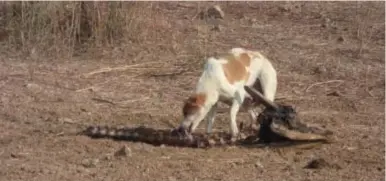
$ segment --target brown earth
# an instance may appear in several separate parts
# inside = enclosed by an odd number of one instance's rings
[[[384,47],[385,18],[383,2],[220,2],[225,14],[219,30],[211,30],[213,26],[210,21],[200,20],[197,15],[200,9],[212,3],[180,2],[153,3],[153,8],[159,15],[150,20],[154,29],[149,29],[149,42],[134,42],[127,46],[100,51],[100,58],[92,58],[86,54],[67,60],[56,60],[14,57],[2,55],[0,65],[0,146],[0,180],[8,181],[27,180],[250,180],[384,180],[384,108],[385,100]],[[324,125],[333,131],[336,142],[313,149],[283,148],[224,148],[200,149],[165,147],[157,147],[141,143],[119,142],[107,139],[94,140],[84,136],[74,136],[74,132],[81,131],[86,125],[133,126],[141,124],[156,128],[176,126],[181,118],[181,102],[193,91],[206,57],[226,51],[237,46],[260,50],[271,59],[278,72],[279,87],[277,97],[283,97],[281,101],[296,106],[300,117],[304,122]],[[218,114],[215,130],[228,130],[228,113]],[[131,156],[117,157],[113,154],[125,145],[131,149]],[[314,160],[324,160],[325,166],[306,166]],[[89,73],[106,67],[119,68],[104,72]],[[247,113],[239,113],[238,120],[248,120]],[[198,130],[203,131],[204,121]]]

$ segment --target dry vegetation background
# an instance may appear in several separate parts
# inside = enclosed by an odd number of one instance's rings
[[[384,176],[384,164],[385,42],[385,2],[218,2],[226,14],[224,19],[201,19],[198,13],[210,6],[212,2],[3,2],[0,8],[0,180],[227,180],[381,180]],[[278,72],[278,97],[283,97],[283,101],[297,107],[300,118],[306,122],[324,125],[333,131],[338,142],[311,150],[279,149],[218,148],[206,150],[166,147],[154,147],[146,144],[103,140],[92,140],[86,137],[71,135],[90,124],[119,125],[131,126],[141,124],[153,127],[167,127],[178,124],[181,114],[180,107],[184,98],[192,92],[201,70],[205,57],[226,51],[236,46],[260,50],[272,61]],[[322,158],[332,165],[317,169],[305,169],[303,165],[315,158]],[[215,126],[216,130],[228,129],[228,113],[219,114]],[[126,157],[116,157],[112,154],[124,145],[128,146],[132,152]],[[247,114],[240,113],[237,120],[248,120]]]

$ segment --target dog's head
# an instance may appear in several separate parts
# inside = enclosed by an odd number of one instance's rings
[[[199,93],[201,94],[194,94],[192,95],[184,101],[184,103],[182,107],[182,121],[181,121],[179,129],[189,130],[187,131],[190,132],[190,127],[193,123],[194,122],[198,120],[203,113],[204,109],[204,106],[207,98],[206,94]]]

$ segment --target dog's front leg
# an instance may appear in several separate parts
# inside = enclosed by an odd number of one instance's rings
[[[217,103],[213,105],[210,110],[207,117],[207,128],[206,130],[207,134],[213,133],[212,132],[212,130],[216,115],[217,107]]]

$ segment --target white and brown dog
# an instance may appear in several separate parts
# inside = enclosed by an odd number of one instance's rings
[[[230,126],[232,137],[236,137],[239,132],[236,121],[236,116],[245,99],[252,97],[245,91],[244,86],[253,86],[258,79],[263,93],[266,98],[273,101],[276,93],[277,85],[277,78],[276,71],[270,61],[257,51],[253,51],[240,48],[234,48],[229,51],[227,55],[219,58],[212,57],[208,58],[203,72],[198,82],[195,93],[186,100],[183,107],[183,119],[178,129],[189,130],[191,134],[203,119],[207,116],[207,133],[211,133],[216,113],[217,103],[219,101],[226,103],[231,104],[230,115]],[[252,108],[247,108],[252,119],[255,120],[257,115],[253,112]]]

